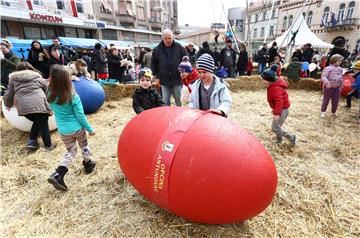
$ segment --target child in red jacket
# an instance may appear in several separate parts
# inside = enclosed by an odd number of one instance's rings
[[[282,126],[288,116],[290,104],[287,91],[288,86],[286,82],[282,78],[277,76],[276,72],[278,68],[273,64],[272,67],[264,71],[261,75],[263,82],[267,87],[267,99],[270,106],[273,110],[272,112],[274,116],[272,124],[272,129],[275,133],[277,138],[277,143],[281,143],[284,136],[290,141],[292,145],[296,145],[297,138],[295,134],[291,134],[283,129]]]
[[[249,56],[246,69],[248,77],[249,75],[250,77],[253,70],[253,57],[251,56]]]
[[[178,67],[178,70],[180,74],[181,80],[184,86],[183,87],[181,94],[181,101],[188,103],[189,101],[190,96],[191,92],[191,89],[189,85],[196,80],[199,79],[199,75],[196,69],[192,67],[188,56],[183,56],[182,61]]]

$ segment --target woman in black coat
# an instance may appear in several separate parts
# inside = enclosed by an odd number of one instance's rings
[[[28,55],[28,60],[27,60],[34,68],[38,70],[42,73],[44,78],[48,78],[49,74],[50,67],[49,64],[49,57],[48,52],[44,49],[39,41],[34,40],[31,44],[31,48]]]
[[[109,78],[112,79],[117,79],[119,82],[124,75],[124,74],[126,67],[127,66],[122,66],[121,63],[122,58],[119,56],[118,51],[116,48],[111,48],[109,51],[108,60],[108,64]]]
[[[240,49],[238,62],[237,63],[237,71],[239,75],[239,76],[246,75],[247,73],[247,72],[248,54],[246,50],[246,47],[244,43],[239,43],[239,49]]]

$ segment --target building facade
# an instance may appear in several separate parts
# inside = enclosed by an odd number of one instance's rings
[[[272,1],[266,1],[265,5],[262,1],[255,2],[251,2],[248,9],[249,11],[250,24],[251,44],[251,48],[252,52],[256,52],[263,43],[273,41],[276,37],[276,30],[278,25],[278,21],[279,9],[281,2],[280,0],[275,0],[273,6]],[[249,34],[248,29],[248,23],[246,20],[245,33],[246,37]]]
[[[295,0],[291,1],[287,0],[283,0],[280,6],[280,10],[278,20],[278,25],[276,35],[279,36],[287,29],[291,26],[292,22],[296,19],[299,13],[304,17],[304,20],[311,30],[313,32],[321,39],[326,42],[343,46],[350,51],[354,49],[360,50],[360,0],[346,0],[335,1],[327,0],[308,0],[306,5],[306,0]]]
[[[23,39],[46,39],[61,36],[83,38],[92,38],[114,40],[124,40],[146,45],[146,44],[157,43],[161,40],[161,31],[165,28],[171,28],[175,34],[179,34],[180,30],[178,26],[177,5],[177,1],[163,0],[101,0],[97,1],[83,0],[58,0],[54,1],[40,0],[0,0],[1,22],[1,37],[15,37]]]

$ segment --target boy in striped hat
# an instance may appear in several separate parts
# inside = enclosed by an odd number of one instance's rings
[[[200,79],[196,80],[190,85],[191,91],[189,106],[194,109],[205,110],[222,116],[227,117],[227,116],[232,104],[232,100],[229,89],[224,81],[213,74],[214,70],[214,61],[210,54],[205,53],[200,56],[197,60],[196,64]]]

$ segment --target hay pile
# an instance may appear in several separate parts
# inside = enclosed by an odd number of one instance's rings
[[[237,92],[241,90],[249,90],[253,91],[255,90],[264,89],[265,87],[259,75],[253,75],[251,76],[243,76],[236,78],[228,78],[225,80],[228,84],[232,92]],[[119,98],[130,97],[133,95],[134,91],[138,86],[138,84],[119,84],[121,85],[103,86],[106,94],[106,100],[110,101],[114,100],[118,100]],[[315,79],[309,78],[302,79],[298,81],[291,80],[286,77],[283,77],[288,84],[290,89],[300,89],[313,91],[317,91],[321,90],[320,81]],[[152,85],[155,86],[155,84]]]
[[[171,214],[148,202],[127,182],[119,168],[117,158],[117,142],[123,127],[135,115],[132,110],[130,98],[107,102],[97,113],[87,117],[97,131],[97,135],[89,140],[94,157],[98,161],[96,171],[92,174],[86,176],[82,170],[80,154],[71,165],[65,179],[70,190],[65,193],[56,190],[45,180],[53,171],[65,151],[57,133],[52,133],[52,139],[60,145],[53,151],[47,153],[43,148],[32,154],[26,154],[23,150],[27,135],[13,128],[2,118],[1,130],[0,198],[2,204],[0,214],[0,233],[5,237],[193,237],[360,237],[359,214],[360,191],[358,185],[360,180],[359,163],[360,154],[359,143],[360,124],[355,121],[358,103],[348,112],[340,105],[339,116],[335,119],[328,117],[322,120],[318,117],[322,94],[318,92],[289,90],[292,106],[285,128],[297,133],[300,138],[298,146],[294,149],[287,143],[278,146],[273,143],[275,139],[270,129],[271,115],[266,100],[266,90],[254,91],[241,91],[232,94],[234,103],[230,118],[256,135],[272,155],[277,167],[279,179],[277,193],[271,205],[261,214],[242,223],[227,225],[211,225],[195,224]]]

